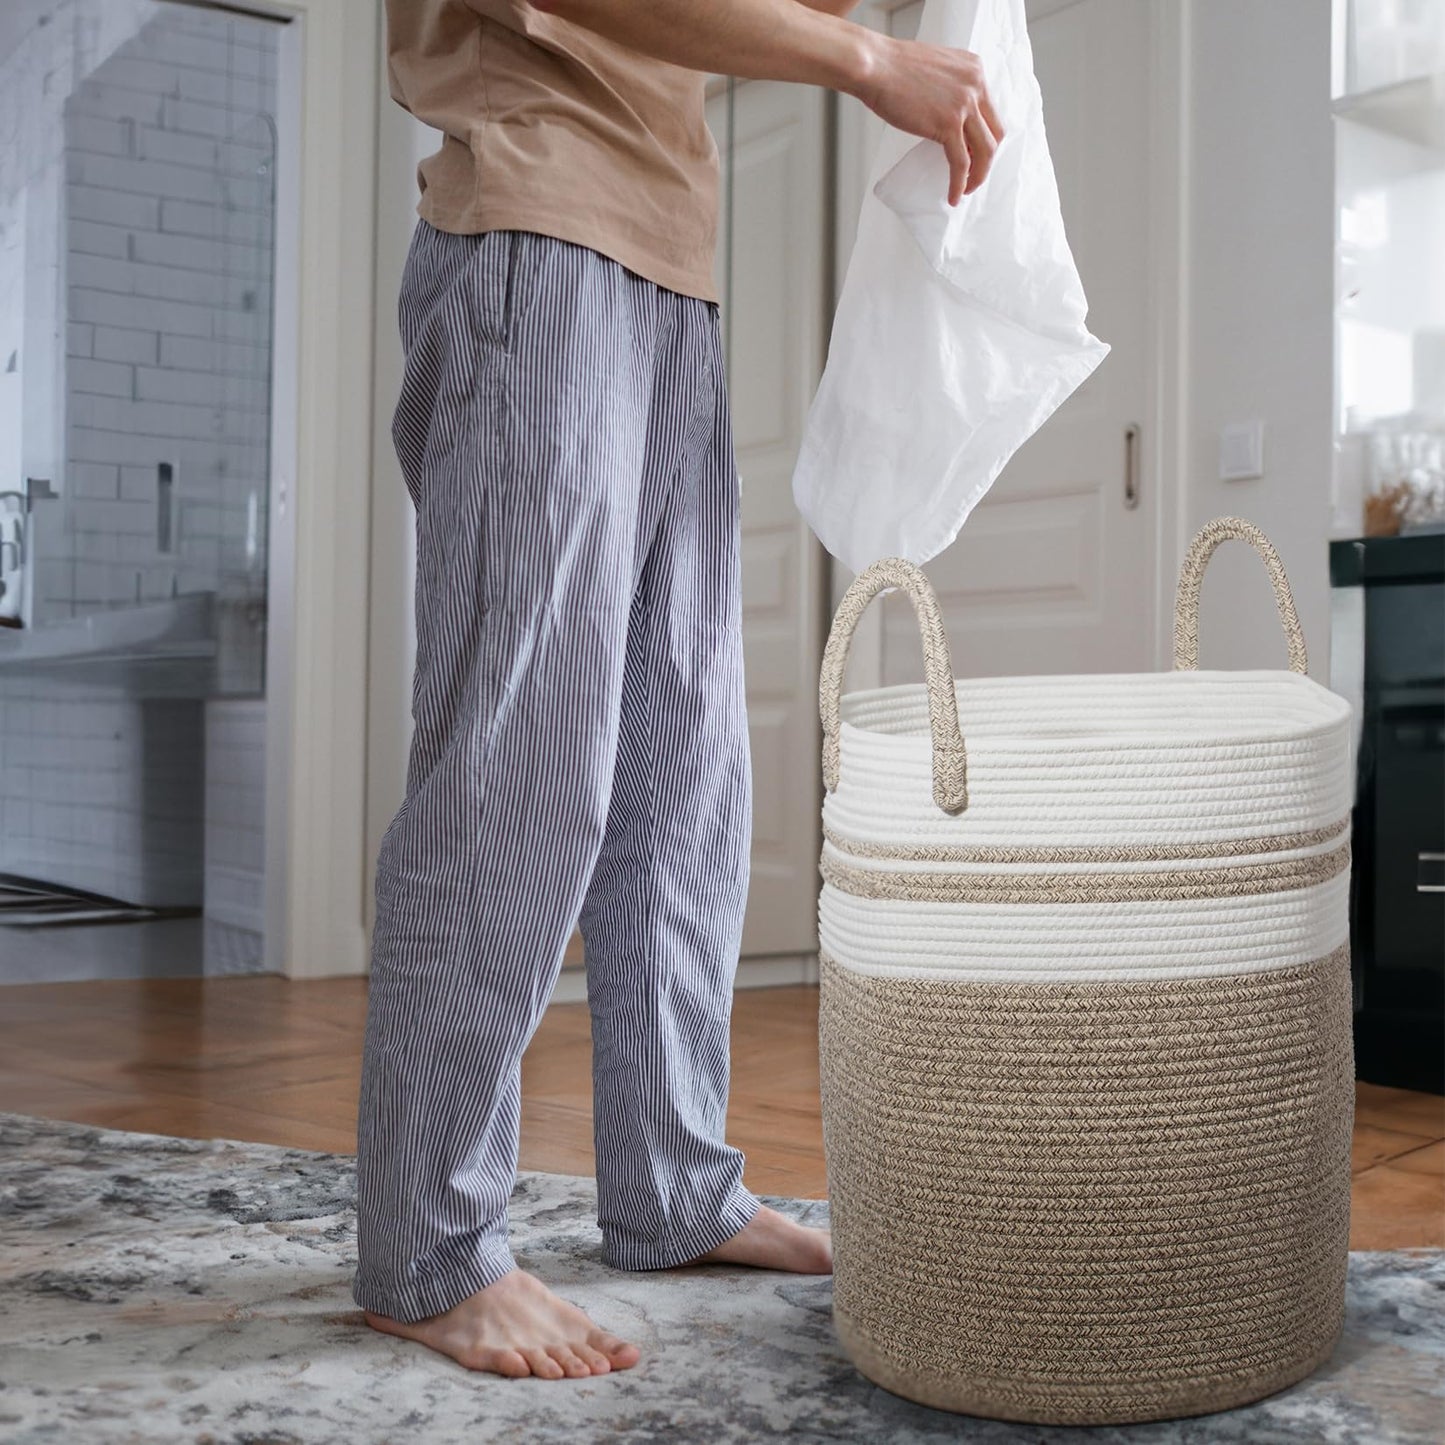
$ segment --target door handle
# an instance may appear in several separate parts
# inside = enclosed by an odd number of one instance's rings
[[[1139,462],[1138,457],[1141,429],[1138,424],[1129,424],[1125,430],[1124,504],[1130,511],[1138,507],[1140,498],[1139,487]]]
[[[1430,864],[1445,865],[1445,852],[1422,851],[1417,854],[1417,880],[1427,875],[1429,871],[1424,865]],[[1439,882],[1417,881],[1416,888],[1417,893],[1445,893],[1445,881]],[[1440,878],[1445,878],[1445,868],[1439,867],[1433,870]]]

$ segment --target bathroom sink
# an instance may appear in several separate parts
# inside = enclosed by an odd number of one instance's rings
[[[216,593],[207,591],[187,594],[163,601],[101,611],[32,628],[0,630],[0,682],[10,674],[62,671],[89,682],[135,686],[148,693],[160,692],[170,696],[203,695],[208,691],[216,652]]]

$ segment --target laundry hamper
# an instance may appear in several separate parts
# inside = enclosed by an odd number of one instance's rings
[[[860,1371],[889,1390],[935,1407],[1019,1421],[1104,1424],[1232,1408],[1296,1382],[1327,1358],[1341,1328],[1347,1253],[1353,1077],[1347,911],[1352,784],[1349,704],[1307,678],[1305,647],[1283,568],[1267,538],[1249,522],[1222,517],[1194,538],[1179,580],[1171,673],[954,679],[936,598],[921,571],[897,559],[870,566],[846,592],[826,647],[821,686],[826,794],[820,918],[823,1117],[835,1248],[834,1316],[841,1341]],[[1288,643],[1289,671],[1197,670],[1199,584],[1210,554],[1227,537],[1250,541],[1267,563]],[[923,632],[926,683],[840,695],[850,636],[871,599],[887,587],[907,592]]]

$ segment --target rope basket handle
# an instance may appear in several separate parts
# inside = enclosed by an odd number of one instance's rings
[[[1273,588],[1279,617],[1286,636],[1290,671],[1307,674],[1306,644],[1282,561],[1273,545],[1259,528],[1244,519],[1227,516],[1214,519],[1202,527],[1192,542],[1181,567],[1176,600],[1174,627],[1174,670],[1194,670],[1198,668],[1199,621],[1200,592],[1204,570],[1212,554],[1223,541],[1234,538],[1249,542],[1264,560]]]
[[[900,558],[887,558],[871,564],[849,585],[833,620],[822,661],[820,680],[820,711],[823,729],[823,777],[829,793],[838,787],[840,768],[841,695],[848,653],[856,627],[871,601],[890,587],[904,591],[912,603],[921,635],[932,745],[932,791],[935,804],[945,813],[958,814],[967,806],[966,752],[959,721],[950,652],[937,598],[931,583],[917,565]]]

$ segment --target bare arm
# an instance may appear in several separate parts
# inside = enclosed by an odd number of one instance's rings
[[[646,55],[697,70],[723,72],[741,77],[811,83],[854,95],[893,127],[941,143],[950,163],[950,204],[976,189],[984,180],[1003,131],[989,98],[978,58],[970,52],[893,39],[847,21],[833,12],[847,7],[837,0],[726,0],[647,0],[532,0],[534,8],[590,29]]]

